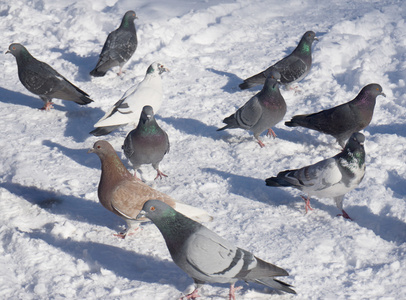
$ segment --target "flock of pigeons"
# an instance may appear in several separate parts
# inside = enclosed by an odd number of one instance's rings
[[[105,208],[127,221],[127,230],[116,235],[123,238],[138,228],[140,222],[151,220],[162,233],[174,262],[195,280],[195,290],[184,297],[191,299],[198,298],[198,288],[204,283],[230,283],[230,299],[235,299],[235,281],[241,280],[259,283],[278,290],[295,294],[291,286],[273,277],[289,275],[285,270],[256,257],[251,253],[235,246],[199,223],[213,219],[205,211],[180,202],[154,189],[137,178],[136,171],[142,164],[151,164],[157,172],[157,178],[167,177],[159,168],[159,164],[170,148],[168,136],[155,120],[154,113],[161,107],[163,96],[161,74],[168,71],[161,63],[155,62],[148,67],[144,80],[128,90],[96,124],[91,134],[98,136],[105,135],[126,124],[132,124],[135,128],[126,136],[122,149],[134,168],[134,176],[127,169],[109,142],[98,140],[88,152],[97,154],[101,161],[101,176],[98,188],[99,201]],[[380,84],[367,84],[353,100],[335,107],[312,114],[295,116],[284,124],[291,127],[301,126],[334,136],[343,149],[335,156],[302,168],[280,172],[277,176],[266,179],[266,186],[293,187],[303,191],[306,211],[310,208],[310,196],[333,198],[344,218],[351,219],[343,208],[344,195],[358,186],[365,174],[365,153],[363,145],[365,138],[361,131],[371,122],[377,95],[384,95]],[[226,125],[218,130],[240,128],[252,131],[261,148],[265,146],[258,136],[267,129],[269,135],[276,136],[271,128],[283,119],[288,109],[279,88],[280,84],[289,86],[305,77],[309,72],[312,64],[311,47],[316,37],[314,32],[308,30],[292,53],[260,73],[247,79],[240,85],[241,90],[263,84],[262,89],[233,114],[223,120]],[[19,79],[26,88],[44,101],[44,110],[52,109],[52,98],[74,101],[82,106],[93,101],[86,93],[74,85],[47,64],[34,58],[22,44],[12,43],[7,52],[14,55],[17,62]],[[130,59],[137,47],[137,38],[134,23],[136,16],[135,11],[129,11],[124,14],[120,27],[108,35],[96,66],[89,74],[93,76],[104,76],[109,69],[119,66],[119,76],[124,64]]]

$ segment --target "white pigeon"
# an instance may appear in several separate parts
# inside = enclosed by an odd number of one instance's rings
[[[163,97],[163,93],[161,75],[164,72],[170,71],[158,62],[154,62],[148,68],[144,79],[138,85],[134,86],[127,90],[120,100],[119,99],[94,126],[97,128],[89,133],[98,136],[105,135],[122,126],[129,124],[131,124],[135,127],[137,126],[143,107],[147,105],[151,106],[156,113],[162,105]]]

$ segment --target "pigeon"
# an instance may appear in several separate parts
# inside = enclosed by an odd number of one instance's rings
[[[352,134],[342,151],[333,157],[321,161],[315,164],[298,169],[282,171],[275,177],[270,177],[265,180],[267,186],[286,187],[293,187],[307,193],[308,197],[302,197],[306,202],[306,210],[311,209],[310,204],[310,195],[318,197],[330,197],[334,198],[336,205],[342,212],[342,216],[347,219],[351,219],[343,208],[343,201],[344,195],[357,187],[365,176],[365,153],[364,146],[365,136],[361,133],[357,132]]]
[[[307,31],[302,37],[298,45],[293,52],[264,71],[249,78],[245,79],[243,83],[239,85],[240,89],[248,89],[255,86],[264,84],[266,79],[271,71],[274,70],[278,71],[281,75],[281,83],[285,85],[290,85],[303,79],[309,72],[312,64],[311,47],[314,40],[318,40],[313,31]]]
[[[164,238],[173,261],[185,272],[194,279],[195,286],[195,290],[186,296],[187,299],[194,299],[198,297],[198,289],[205,283],[230,283],[230,299],[235,299],[234,291],[240,289],[234,287],[235,282],[240,280],[258,283],[279,290],[289,293],[296,294],[294,290],[290,288],[292,286],[273,278],[277,276],[289,276],[288,272],[281,268],[258,258],[251,253],[236,246],[221,237],[201,224],[191,219],[176,211],[167,204],[157,200],[150,200],[145,202],[138,218],[148,218],[158,227]]]
[[[96,136],[106,135],[120,127],[128,124],[132,124],[136,127],[142,110],[145,105],[150,105],[156,113],[162,105],[163,97],[161,74],[169,70],[160,63],[154,62],[148,68],[144,79],[139,84],[134,86],[127,90],[120,100],[117,101],[95,125],[96,129],[90,132],[92,134]]]
[[[5,53],[10,53],[16,58],[18,69],[18,75],[21,82],[27,90],[34,94],[39,96],[44,102],[43,110],[49,110],[54,107],[51,101],[54,98],[65,100],[73,101],[81,105],[85,105],[94,101],[88,97],[89,95],[74,85],[50,66],[49,65],[34,58],[24,46],[18,43],[14,43],[9,46],[9,50]]]
[[[101,77],[105,75],[107,71],[113,67],[118,66],[120,67],[118,75],[122,75],[122,67],[131,57],[134,53],[138,45],[134,20],[137,19],[135,12],[131,10],[126,12],[119,27],[110,33],[107,38],[103,47],[96,66],[89,74],[96,77]]]
[[[142,219],[135,220],[143,206],[144,202],[150,199],[157,199],[166,203],[175,209],[199,221],[211,221],[212,217],[208,215],[205,211],[177,201],[169,196],[154,189],[144,183],[140,180],[133,177],[129,171],[125,167],[109,142],[102,140],[98,140],[88,152],[97,154],[101,161],[101,176],[98,188],[98,197],[101,204],[108,210],[123,218],[127,223],[127,229],[122,233],[116,235],[124,239],[127,234],[133,230],[137,230],[140,222],[147,221]]]
[[[315,113],[306,115],[296,115],[289,121],[285,122],[285,126],[294,127],[300,126],[318,131],[327,134],[332,135],[343,148],[345,143],[352,134],[361,130],[368,126],[372,118],[377,96],[380,95],[387,97],[382,91],[382,87],[378,84],[369,84],[362,88],[362,89],[355,99],[335,107]]]
[[[167,133],[158,125],[154,117],[154,112],[152,107],[147,105],[143,109],[137,127],[128,134],[122,147],[125,155],[130,161],[134,168],[134,176],[136,176],[136,171],[142,164],[152,164],[153,168],[157,171],[157,175],[155,179],[168,176],[159,170],[159,164],[162,160],[165,154],[169,152],[170,146]]]
[[[234,128],[240,128],[252,131],[261,148],[265,146],[263,142],[259,139],[259,135],[265,130],[268,129],[268,135],[272,135],[275,139],[276,135],[271,128],[283,119],[287,109],[285,101],[279,90],[279,84],[280,74],[273,69],[266,80],[262,90],[250,99],[245,105],[240,108],[233,114],[223,120],[223,122],[227,125],[217,130],[218,131]]]

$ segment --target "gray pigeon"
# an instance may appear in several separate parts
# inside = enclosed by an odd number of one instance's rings
[[[134,168],[134,176],[136,176],[136,171],[142,164],[152,164],[153,168],[157,171],[157,175],[155,179],[163,177],[161,176],[168,177],[159,170],[159,164],[162,160],[165,154],[169,152],[170,146],[167,133],[158,125],[154,117],[154,112],[151,106],[148,105],[143,107],[143,109],[137,127],[128,134],[122,147],[125,155],[130,161]]]
[[[263,85],[273,68],[281,74],[281,83],[285,85],[291,84],[299,81],[305,77],[309,72],[312,64],[311,47],[314,40],[318,40],[313,31],[307,31],[302,37],[298,45],[293,52],[264,71],[249,78],[245,79],[243,83],[238,86],[242,89],[247,89],[259,85]]]
[[[45,103],[43,110],[50,110],[53,106],[51,100],[54,98],[65,100],[73,101],[81,105],[84,105],[94,101],[88,97],[89,95],[74,85],[47,64],[36,59],[31,55],[25,47],[18,43],[14,43],[9,46],[9,50],[5,53],[10,53],[15,56],[18,67],[18,75],[21,82],[27,90],[39,96]]]
[[[134,178],[131,174],[125,167],[109,142],[101,140],[95,143],[93,147],[87,152],[97,154],[101,161],[101,175],[98,190],[98,197],[100,202],[105,208],[126,220],[128,226],[125,232],[116,235],[123,238],[132,230],[137,230],[139,222],[146,221],[141,219],[135,220],[143,206],[144,202],[150,199],[157,199],[166,203],[181,212],[198,220],[205,221],[210,221],[212,218],[203,210],[177,201],[169,196],[150,187],[138,179]]]
[[[289,170],[281,172],[275,177],[270,177],[265,180],[267,186],[288,187],[293,187],[305,192],[308,196],[303,198],[306,202],[306,210],[311,209],[310,204],[310,195],[318,197],[330,197],[334,198],[336,205],[342,212],[343,218],[351,219],[343,209],[343,201],[344,195],[357,187],[363,179],[365,172],[365,151],[363,146],[365,139],[364,135],[358,132],[352,134],[345,147],[341,152],[333,157],[299,169]]]
[[[262,260],[258,258],[251,253],[235,246],[204,226],[177,212],[165,203],[155,200],[148,200],[144,205],[139,217],[147,217],[158,227],[164,238],[173,261],[184,271],[193,278],[195,285],[195,289],[191,294],[187,295],[187,299],[194,299],[198,297],[198,289],[205,283],[230,283],[230,298],[235,299],[234,291],[239,289],[233,286],[239,280],[248,281],[262,284],[275,289],[294,294],[297,294],[289,285],[273,278],[277,276],[288,276],[288,272],[283,269]]]
[[[378,84],[369,84],[364,87],[356,97],[356,98],[348,102],[332,108],[315,113],[306,115],[297,115],[292,118],[291,121],[285,122],[285,126],[294,127],[299,126],[319,131],[320,132],[331,135],[336,138],[341,147],[344,147],[345,143],[352,134],[365,128],[370,123],[372,118],[377,96],[380,95],[387,97],[382,91],[382,87]]]
[[[260,134],[268,128],[268,135],[276,136],[271,128],[283,119],[287,109],[285,101],[280,92],[279,85],[280,74],[273,69],[266,80],[262,90],[250,99],[245,105],[240,108],[233,114],[223,120],[227,125],[217,130],[218,131],[231,128],[240,128],[252,131],[261,148],[265,146],[259,138]]]
[[[107,71],[113,67],[119,66],[120,68],[118,75],[121,75],[122,71],[122,66],[129,60],[136,50],[138,43],[134,21],[137,17],[134,11],[127,11],[123,17],[120,26],[109,34],[102,49],[99,59],[95,68],[89,74],[96,77],[101,77],[105,75]]]

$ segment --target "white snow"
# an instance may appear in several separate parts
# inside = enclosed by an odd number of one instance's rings
[[[95,102],[83,107],[71,102],[55,100],[55,109],[49,112],[39,111],[43,104],[40,99],[26,90],[19,81],[13,55],[0,55],[2,67],[0,84],[1,134],[0,183],[0,299],[177,299],[193,281],[172,262],[161,234],[152,223],[145,224],[142,231],[122,241],[112,235],[123,228],[124,221],[104,209],[98,202],[97,189],[100,173],[100,163],[97,155],[85,153],[98,138],[88,135],[95,123],[128,88],[142,80],[148,66],[154,61],[160,61],[172,71],[163,75],[164,102],[156,117],[171,140],[171,150],[161,164],[161,168],[169,177],[154,183],[156,188],[183,202],[203,208],[215,218],[205,225],[230,241],[264,259],[288,270],[291,276],[280,279],[295,286],[296,296],[270,291],[262,286],[240,282],[244,288],[236,294],[238,299],[404,299],[406,292],[406,84],[406,2],[394,0],[359,0],[304,1],[246,0],[225,1],[109,0],[78,1],[44,0],[0,2],[0,34],[3,54],[12,42],[22,43],[38,59],[46,62],[90,95]],[[280,123],[275,128],[277,139],[263,137],[266,148],[260,149],[250,133],[239,129],[217,132],[223,118],[231,114],[260,89],[240,91],[237,85],[245,78],[255,74],[292,51],[306,30],[314,30],[320,40],[313,45],[314,64],[309,75],[297,85],[297,91],[281,89],[289,108],[284,121],[295,114],[314,112],[352,100],[364,85],[371,83],[380,83],[387,97],[378,97],[372,122],[363,132],[366,136],[367,168],[365,177],[359,187],[346,195],[343,206],[354,221],[348,221],[336,216],[339,212],[332,199],[312,199],[313,210],[305,216],[299,190],[265,187],[264,179],[286,169],[301,167],[334,155],[341,150],[333,138],[310,130],[289,128]],[[139,17],[135,22],[140,44],[133,57],[124,67],[126,73],[119,78],[113,69],[103,78],[91,78],[88,74],[95,64],[107,34],[118,26],[123,14],[133,8]],[[201,293],[203,299],[227,299],[228,285],[205,285]],[[129,168],[121,149],[125,136],[133,128],[127,126],[106,137]],[[147,167],[144,175],[151,180],[156,175],[153,169]]]

